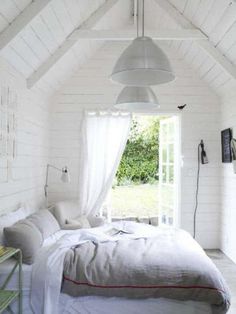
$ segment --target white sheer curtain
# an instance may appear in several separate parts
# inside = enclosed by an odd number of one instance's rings
[[[131,118],[131,114],[100,112],[92,113],[86,112],[84,114],[82,126],[82,142],[80,163],[79,184],[79,201],[80,213],[90,216],[98,214],[101,207],[112,184],[113,179],[115,175],[126,144],[130,128]]]

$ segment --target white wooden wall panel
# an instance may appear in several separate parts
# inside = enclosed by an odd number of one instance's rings
[[[177,78],[174,82],[154,88],[161,105],[161,112],[169,113],[178,112],[177,105],[187,103],[186,110],[182,112],[181,118],[182,132],[182,153],[184,157],[184,164],[181,175],[182,190],[181,194],[182,222],[182,227],[191,232],[194,206],[194,192],[196,187],[197,155],[197,146],[201,138],[205,140],[207,152],[211,162],[205,166],[201,174],[200,197],[200,203],[198,215],[198,240],[206,247],[219,247],[220,206],[219,201],[220,178],[219,167],[220,150],[219,125],[219,106],[218,99],[183,61],[181,57],[172,52],[170,48],[163,46],[170,57],[173,67],[177,74]],[[56,175],[51,177],[50,196],[51,201],[61,200],[67,197],[76,198],[78,194],[78,161],[81,118],[83,109],[98,109],[111,108],[122,86],[111,83],[108,76],[111,72],[112,67],[118,56],[128,43],[107,43],[69,79],[62,90],[58,92],[53,102],[52,109],[51,138],[51,162],[60,166],[68,165],[73,175],[71,185],[60,184]],[[214,219],[211,218],[214,211]]]
[[[233,172],[232,163],[228,164],[221,164],[221,188],[222,220],[222,227],[221,240],[222,250],[236,263],[236,245],[235,241],[236,233],[235,225],[236,217],[236,176]],[[222,99],[221,114],[221,129],[232,128],[234,139],[236,136],[236,94],[234,90],[234,96],[229,97]]]
[[[7,62],[0,58],[0,86],[10,86],[17,94],[17,123],[16,146],[16,158],[11,162],[8,181],[5,181],[7,172],[7,164],[1,161],[0,168],[0,214],[17,208],[20,204],[28,201],[32,203],[36,206],[40,206],[44,200],[43,188],[45,180],[46,168],[49,158],[49,110],[48,105],[42,95],[27,90],[25,81],[22,76],[17,73]]]

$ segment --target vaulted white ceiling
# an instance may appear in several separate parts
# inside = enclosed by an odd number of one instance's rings
[[[104,43],[105,38],[116,39],[120,36],[132,34],[133,10],[135,6],[135,0],[21,0],[2,0],[0,7],[0,54],[26,78],[29,89],[39,89],[47,93],[51,93],[58,89],[68,77]],[[145,16],[145,22],[148,36],[148,29],[152,29],[152,35],[164,42],[163,48],[166,44],[183,57],[190,66],[195,70],[196,74],[204,80],[220,95],[225,95],[236,88],[236,2],[232,0],[145,0],[146,9]],[[110,32],[106,32],[86,33],[86,29],[107,30]],[[97,35],[101,40],[93,40]],[[116,31],[121,29],[121,34]],[[90,35],[90,39],[85,38]]]

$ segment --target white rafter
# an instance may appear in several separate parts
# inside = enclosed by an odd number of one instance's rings
[[[29,5],[25,8],[23,12],[19,14],[16,18],[4,31],[0,33],[0,50],[1,50],[9,44],[26,26],[44,9],[52,0],[35,0]]]
[[[88,19],[84,22],[68,36],[62,44],[53,55],[50,56],[27,80],[27,84],[28,88],[30,88],[34,86],[56,63],[59,60],[74,46],[77,41],[78,40],[72,40],[68,39],[79,29],[82,30],[86,29],[90,29],[94,27],[102,18],[118,1],[119,0],[106,0],[105,3],[100,6],[96,11],[92,13]]]
[[[104,40],[116,41],[123,40],[128,40],[126,41],[133,40],[136,36],[136,30],[86,30],[78,29],[68,38],[71,40],[77,40],[84,39],[99,40],[97,41]],[[207,39],[207,36],[197,29],[189,29],[167,30],[161,30],[145,29],[145,34],[155,40],[202,40]]]
[[[209,40],[205,41],[199,41],[201,40],[195,42],[200,46],[200,48],[204,50],[217,64],[221,66],[224,71],[229,74],[232,78],[236,79],[236,66],[231,63]],[[177,8],[172,5],[169,1],[170,0],[155,0],[155,1],[159,7],[163,9],[169,16],[172,19],[179,25],[184,28],[193,29],[197,29],[188,19],[184,17],[184,15],[179,12]],[[202,34],[204,35],[203,31]]]

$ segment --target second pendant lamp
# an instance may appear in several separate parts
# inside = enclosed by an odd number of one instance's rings
[[[158,101],[155,94],[150,87],[125,86],[119,95],[117,99],[116,103],[114,106],[115,108],[123,110],[131,111],[153,110],[157,109],[160,107],[158,103]]]
[[[144,0],[142,0],[142,36],[139,36],[138,31],[138,22],[137,25],[137,37],[125,50],[121,55],[117,61],[113,69],[111,76],[111,80],[120,83],[124,85],[133,86],[148,86],[166,83],[170,81],[174,80],[175,76],[168,59],[164,52],[156,45],[150,37],[144,36]]]

